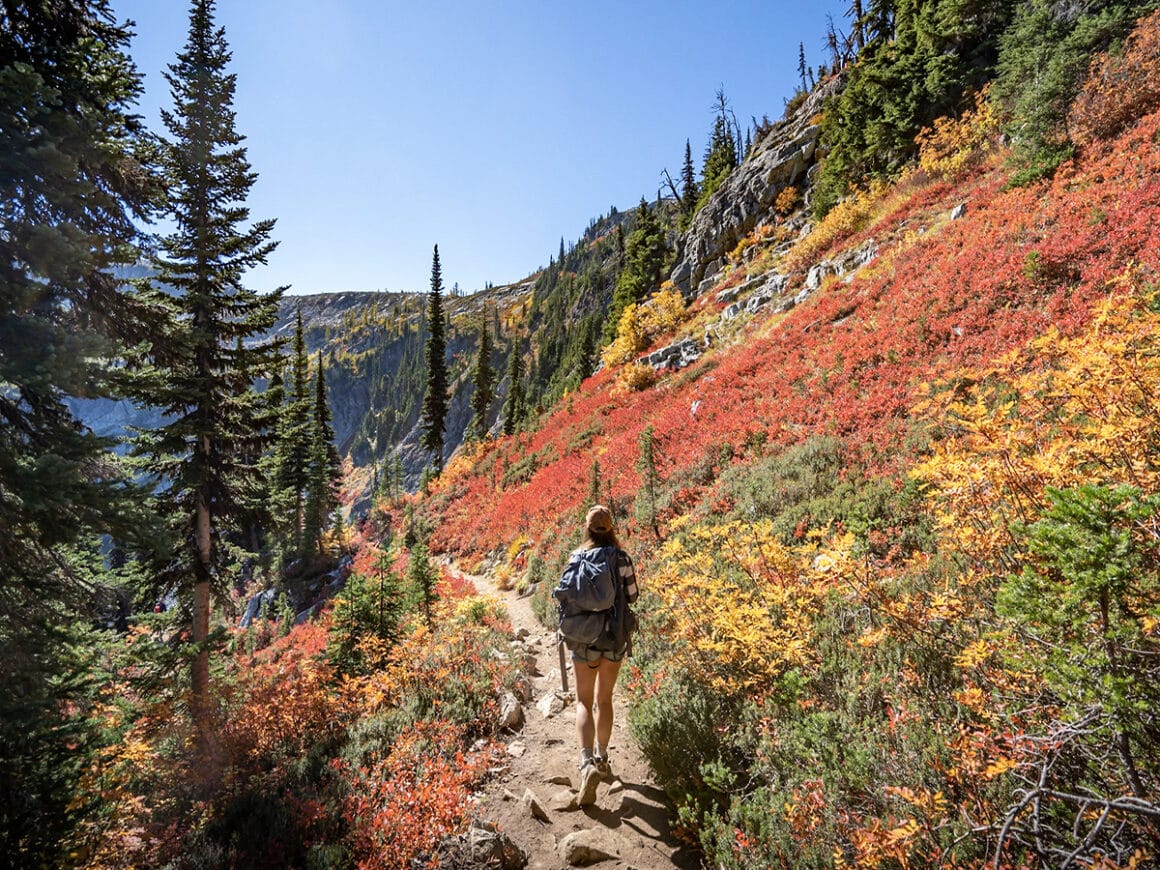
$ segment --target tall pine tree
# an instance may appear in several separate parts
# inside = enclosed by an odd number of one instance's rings
[[[720,186],[738,164],[739,159],[737,142],[728,101],[723,90],[717,90],[716,96],[714,124],[709,144],[706,149],[702,170],[702,179],[699,206],[703,204]]]
[[[519,339],[513,335],[509,348],[507,374],[508,390],[502,411],[503,421],[503,431],[505,435],[514,434],[523,418],[525,411],[525,401],[523,377],[524,371]]]
[[[473,391],[471,403],[473,414],[468,430],[469,436],[482,440],[488,435],[487,415],[493,401],[496,375],[491,362],[492,347],[487,324],[486,310],[479,321],[479,343],[473,381]]]
[[[158,188],[151,168],[140,160],[142,130],[133,112],[141,81],[127,53],[131,31],[116,22],[105,1],[0,2],[0,649],[0,842],[5,843],[3,862],[18,866],[59,866],[70,862],[60,852],[75,811],[69,811],[86,737],[66,715],[84,673],[69,628],[91,601],[93,575],[76,564],[68,550],[99,533],[110,533],[128,546],[150,528],[150,518],[104,443],[75,418],[65,398],[117,396],[128,368],[110,364],[163,327],[168,313],[145,305],[113,273],[114,266],[131,264],[138,255],[134,218],[150,214]]]
[[[327,399],[324,367],[321,352],[319,350],[315,371],[315,398],[312,418],[307,491],[304,510],[303,555],[310,556],[320,553],[322,536],[329,526],[332,514],[339,505],[339,490],[342,478],[342,468],[331,421],[332,417]]]
[[[311,399],[309,381],[309,360],[306,352],[301,311],[299,308],[296,318],[296,326],[290,363],[291,378],[288,386],[289,400],[280,419],[277,436],[275,523],[283,532],[282,553],[298,554],[302,549],[302,539],[305,516],[305,498],[308,482],[311,447]]]
[[[686,228],[695,212],[699,196],[699,187],[696,180],[695,170],[692,158],[691,145],[687,138],[682,173],[682,187],[680,204],[682,228]]]
[[[193,715],[203,746],[209,735],[209,624],[211,593],[222,593],[229,559],[228,538],[259,480],[252,446],[267,439],[255,420],[254,381],[273,372],[279,357],[276,343],[251,341],[273,327],[282,290],[262,297],[242,285],[243,274],[264,262],[277,243],[268,240],[275,221],[263,220],[244,228],[250,213],[243,203],[257,175],[251,171],[232,110],[237,77],[226,71],[230,56],[223,29],[214,26],[214,0],[193,0],[186,46],[166,73],[175,108],[161,113],[170,138],[163,142],[163,157],[176,229],[163,239],[155,261],[159,283],[171,286],[180,330],[154,352],[166,377],[162,403],[167,422],[142,442],[141,450],[149,457],[161,500],[183,546],[158,574],[164,586],[177,589],[190,612],[193,653],[191,681]]]
[[[445,357],[445,328],[442,299],[443,289],[438,247],[434,245],[430,288],[428,296],[427,318],[428,334],[426,349],[427,386],[421,413],[422,447],[434,453],[434,465],[437,472],[443,469],[444,434],[448,403],[448,375]]]

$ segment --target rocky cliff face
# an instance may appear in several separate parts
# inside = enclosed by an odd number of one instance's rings
[[[774,208],[779,193],[794,185],[804,193],[811,179],[811,172],[818,162],[821,130],[816,120],[825,99],[841,87],[841,83],[836,79],[814,90],[792,116],[777,122],[695,216],[684,238],[680,254],[670,278],[687,298],[698,295],[703,281],[715,274],[723,263],[725,256],[752,228],[776,219]]]

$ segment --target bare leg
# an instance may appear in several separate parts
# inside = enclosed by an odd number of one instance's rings
[[[613,725],[613,693],[622,662],[602,659],[596,672],[595,685],[596,692],[595,727],[595,734],[598,744],[603,747],[607,747],[610,741]]]
[[[599,668],[589,667],[585,662],[573,660],[573,670],[576,687],[577,704],[576,709],[576,729],[581,749],[592,751],[596,734],[596,728],[594,724],[593,708],[596,683]]]

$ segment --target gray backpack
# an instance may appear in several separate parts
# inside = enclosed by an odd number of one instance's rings
[[[580,551],[573,553],[553,594],[558,601],[559,631],[564,640],[571,645],[593,645],[604,636],[609,623],[615,616],[620,580],[616,574],[617,548],[612,546]]]

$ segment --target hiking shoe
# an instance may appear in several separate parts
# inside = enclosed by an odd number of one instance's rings
[[[605,781],[610,781],[612,777],[611,765],[607,759],[598,756],[594,758],[594,763],[601,778]]]
[[[601,780],[601,775],[596,763],[590,762],[582,766],[580,773],[580,787],[577,802],[579,806],[587,806],[595,803],[597,788]]]

